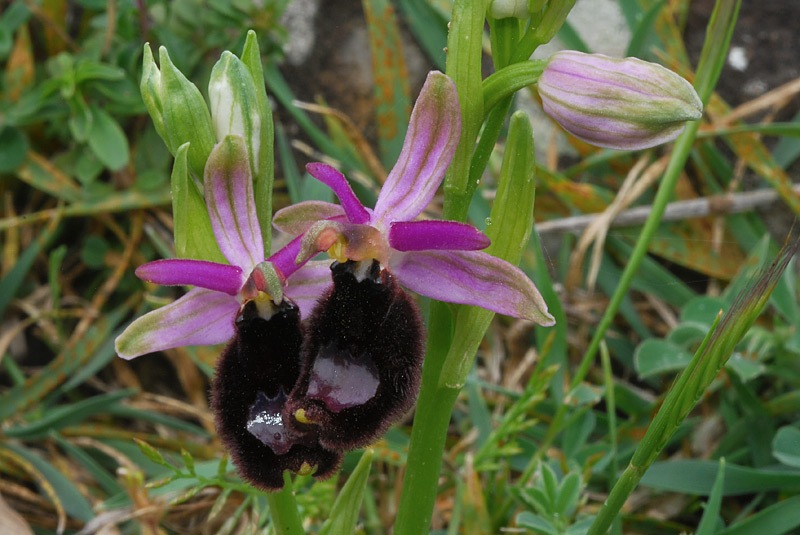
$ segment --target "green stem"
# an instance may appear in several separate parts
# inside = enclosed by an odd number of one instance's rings
[[[288,472],[284,472],[284,488],[277,492],[267,494],[267,499],[269,506],[272,520],[275,530],[278,535],[300,535],[305,533],[302,524],[295,499],[292,479]]]
[[[497,71],[485,79],[482,84],[484,99],[484,111],[490,110],[505,98],[511,96],[521,89],[537,83],[547,63],[546,61],[529,60],[509,65]]]
[[[422,374],[422,384],[412,431],[410,447],[399,507],[394,529],[395,535],[412,535],[428,533],[438,488],[438,483],[446,437],[451,414],[459,389],[439,386],[439,377],[449,348],[452,331],[448,306],[434,301],[431,306],[428,346]]]

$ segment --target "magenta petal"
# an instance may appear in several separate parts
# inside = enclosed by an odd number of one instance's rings
[[[547,306],[533,282],[518,268],[503,260],[479,251],[425,251],[421,252],[395,254],[390,261],[390,268],[400,282],[413,291],[441,301],[478,306],[502,314],[530,320],[545,326],[553,325],[555,320],[547,311]]]
[[[374,222],[410,221],[419,215],[431,201],[442,180],[455,152],[459,140],[461,120],[457,93],[454,83],[444,74],[434,71],[429,74],[414,107],[402,150],[398,160],[383,186],[374,210]]]
[[[318,303],[319,298],[329,289],[332,284],[331,267],[331,260],[324,261],[312,261],[307,263],[298,271],[291,276],[283,293],[299,306],[302,318],[307,318]]]
[[[135,272],[136,276],[145,281],[157,284],[170,286],[179,285],[191,285],[228,294],[232,296],[237,295],[244,282],[242,269],[236,266],[198,260],[184,259],[165,259],[147,263],[138,267]]]
[[[396,222],[390,225],[388,240],[391,247],[397,251],[449,250],[479,250],[488,247],[490,240],[485,234],[469,224],[451,221],[427,220],[426,221]]]
[[[344,209],[339,205],[322,201],[304,201],[284,208],[279,210],[274,214],[272,223],[274,227],[281,231],[291,235],[297,235],[307,231],[310,226],[320,219],[331,219],[341,217],[343,221],[345,216]]]
[[[310,163],[305,167],[309,174],[332,189],[339,200],[350,223],[363,224],[368,222],[370,218],[370,214],[358,199],[343,174],[331,166],[323,163]]]
[[[206,202],[215,236],[223,254],[230,264],[239,266],[248,272],[258,263],[264,259],[264,252],[261,232],[257,216],[253,188],[253,181],[244,140],[239,136],[229,135],[214,147],[207,161],[204,180]]]
[[[268,259],[281,274],[286,280],[303,266],[303,262],[298,263],[296,260],[300,251],[303,238],[303,233],[295,238],[285,246],[280,249],[273,254]]]
[[[145,354],[172,348],[191,345],[208,345],[226,342],[234,335],[234,319],[240,307],[238,300],[226,294],[197,287],[172,303],[142,316],[129,325],[115,341],[116,350],[119,356],[125,359],[130,359]]]

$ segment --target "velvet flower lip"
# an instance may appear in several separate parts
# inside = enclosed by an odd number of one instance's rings
[[[331,283],[328,266],[312,263],[302,265],[295,262],[301,243],[295,240],[265,261],[263,243],[254,200],[253,181],[244,140],[238,135],[228,135],[214,147],[204,170],[204,195],[215,238],[228,264],[189,259],[167,259],[150,262],[137,268],[136,275],[143,280],[163,285],[190,285],[195,287],[176,301],[138,318],[116,339],[116,351],[122,358],[130,359],[144,354],[187,345],[210,345],[229,341],[234,335],[234,321],[243,300],[270,298],[276,304],[282,302],[284,294],[297,303],[303,313],[309,313],[317,297]],[[292,285],[285,284],[291,275]]]
[[[340,205],[314,201],[297,204],[276,212],[273,222],[276,227],[290,234],[302,236],[297,262],[301,263],[324,250],[339,262],[376,259],[395,276],[401,284],[415,292],[441,301],[478,306],[502,314],[530,320],[543,325],[552,325],[554,320],[535,285],[520,269],[505,261],[480,251],[489,245],[489,239],[475,227],[461,222],[434,220],[416,220],[433,198],[453,157],[460,135],[460,111],[455,86],[447,76],[439,72],[431,72],[414,107],[401,154],[382,188],[373,211],[366,208],[357,198],[346,179],[337,169],[322,163],[310,163],[306,169],[314,177],[329,186],[340,200]]]

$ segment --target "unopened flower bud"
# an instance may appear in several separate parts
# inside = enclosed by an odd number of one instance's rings
[[[140,85],[140,89],[144,103],[152,119],[157,133],[169,144],[164,124],[161,97],[161,73],[158,67],[155,63],[149,44],[145,44],[143,54],[143,70]],[[177,147],[168,147],[174,156]]]
[[[225,51],[212,70],[209,85],[209,96],[212,120],[218,142],[228,135],[239,135],[245,140],[253,176],[258,174],[261,143],[261,119],[254,80],[244,63],[232,53]]]
[[[587,54],[574,51],[561,51],[551,57],[538,82],[538,87],[545,112],[575,137],[597,146],[625,150],[636,150],[652,147],[675,139],[685,127],[686,121],[697,120],[702,116],[702,102],[690,83],[675,73],[659,65],[634,58],[617,59],[597,54]]]
[[[510,18],[512,17],[521,19],[525,19],[529,17],[528,6],[528,0],[494,0],[491,4],[490,8],[492,17],[496,19]]]
[[[196,178],[202,177],[206,160],[215,143],[209,112],[205,102],[197,87],[182,74],[172,62],[166,49],[162,46],[159,51],[160,69],[156,66],[148,45],[146,45],[143,60],[143,74],[140,86],[145,104],[153,120],[157,131],[173,155],[185,142],[190,142],[188,153],[189,168]]]

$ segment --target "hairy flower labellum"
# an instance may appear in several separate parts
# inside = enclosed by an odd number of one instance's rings
[[[341,463],[341,454],[323,448],[317,439],[316,428],[297,430],[286,425],[282,414],[287,395],[293,388],[300,374],[300,351],[303,339],[299,309],[287,299],[275,306],[269,298],[245,302],[236,320],[234,337],[218,360],[216,372],[212,385],[212,404],[218,433],[243,478],[255,486],[264,490],[277,490],[284,486],[283,471],[288,470],[297,473],[314,473],[315,477],[323,478],[332,474]]]
[[[419,388],[421,367],[424,349],[424,328],[416,305],[395,280],[391,273],[374,260],[358,262],[350,261],[332,264],[334,286],[322,299],[307,322],[300,379],[286,402],[284,417],[290,426],[299,431],[316,428],[321,446],[332,450],[346,451],[368,445],[404,415],[414,404]]]

